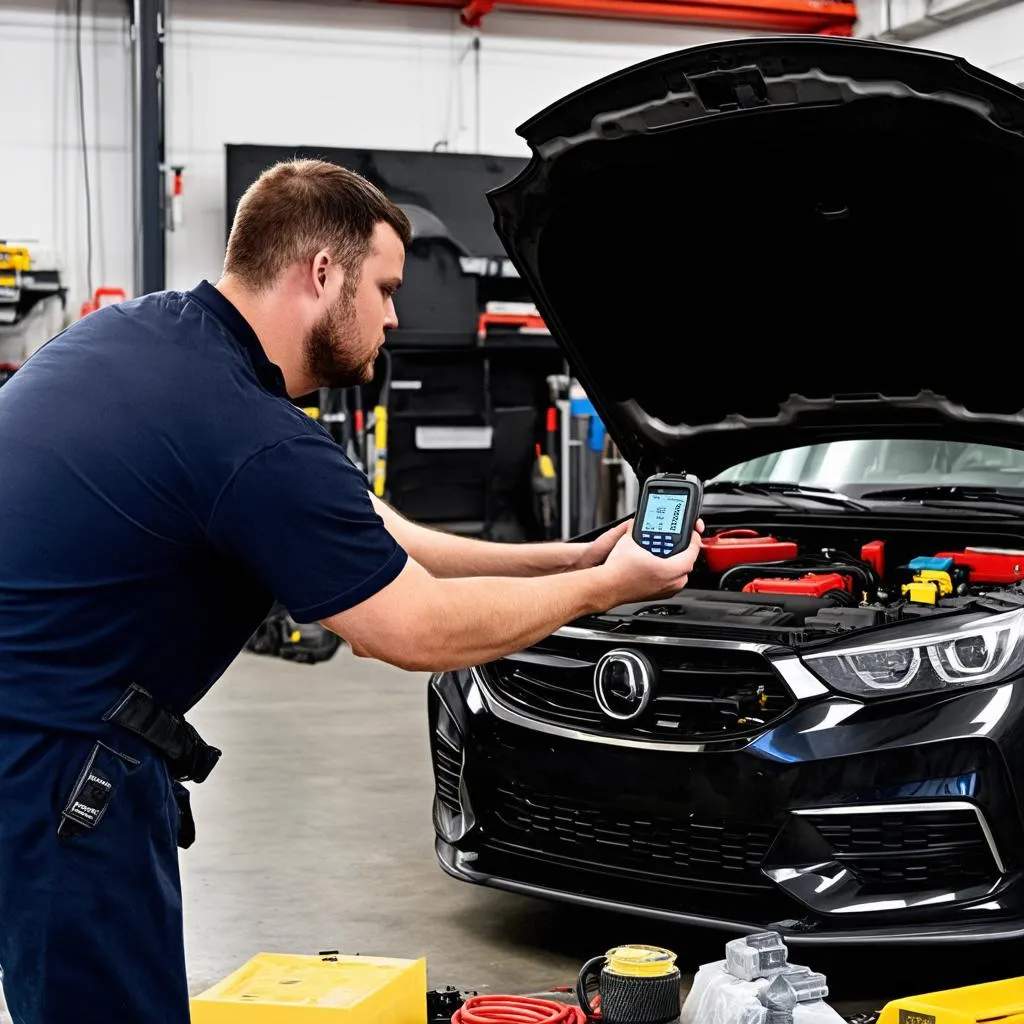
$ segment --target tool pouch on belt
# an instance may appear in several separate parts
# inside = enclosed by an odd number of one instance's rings
[[[189,790],[179,782],[172,782],[173,793],[179,810],[179,826],[178,847],[185,849],[194,843],[196,836],[195,823],[191,808]]]
[[[203,741],[196,730],[180,716],[163,707],[149,692],[133,683],[102,718],[120,726],[143,738],[163,756],[174,783],[174,795],[179,808],[180,824],[179,847],[189,847],[195,839],[195,826],[191,810],[189,792],[181,783],[187,781],[198,783],[205,781],[221,756],[221,751]]]

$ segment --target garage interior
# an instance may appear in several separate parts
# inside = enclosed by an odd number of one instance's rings
[[[112,304],[217,279],[238,199],[268,166],[294,158],[326,159],[364,175],[407,213],[413,226],[397,316],[367,386],[320,390],[295,400],[366,474],[367,488],[407,517],[443,532],[511,544],[590,538],[637,510],[653,461],[633,455],[658,434],[604,415],[627,405],[640,378],[693,372],[717,419],[734,415],[733,374],[765,388],[752,415],[774,415],[791,393],[813,397],[831,344],[856,335],[864,341],[845,392],[870,392],[889,336],[930,338],[952,328],[1009,341],[1002,310],[976,309],[971,296],[1013,295],[1013,251],[1023,219],[1010,157],[987,176],[1003,220],[976,245],[953,283],[951,272],[989,206],[958,143],[890,150],[891,168],[846,136],[806,128],[758,140],[766,167],[731,142],[720,165],[671,164],[566,184],[552,171],[551,190],[611,211],[567,235],[550,233],[539,264],[560,266],[584,301],[552,318],[557,289],[540,295],[500,237],[520,231],[525,253],[548,223],[516,225],[488,197],[530,171],[532,151],[518,128],[585,85],[669,53],[766,37],[873,42],[961,57],[1024,107],[1024,1],[1017,0],[255,0],[0,0],[0,64],[10,82],[0,152],[0,386],[62,329]],[[276,605],[222,679],[188,716],[201,735],[225,751],[214,775],[191,794],[199,841],[181,854],[187,959],[195,1020],[439,1024],[482,995],[577,1006],[580,969],[624,946],[671,952],[679,1015],[589,1016],[615,1024],[926,1024],[1024,1019],[1021,939],[1008,924],[999,941],[983,942],[973,919],[956,934],[870,937],[790,935],[786,955],[828,989],[788,1005],[722,1000],[733,1016],[694,1016],[685,1003],[699,969],[725,958],[726,943],[784,918],[729,911],[714,928],[678,903],[652,912],[653,877],[661,839],[655,814],[622,822],[600,804],[615,797],[595,767],[585,810],[523,794],[502,851],[515,862],[513,831],[534,860],[581,873],[579,887],[544,876],[556,899],[509,884],[471,884],[474,864],[506,864],[492,850],[440,866],[471,830],[461,769],[475,756],[496,791],[509,796],[486,746],[508,748],[508,717],[441,749],[457,713],[427,675],[356,657],[342,640]],[[978,523],[960,509],[917,535],[840,519],[879,491],[814,492],[810,475],[801,501],[830,503],[807,532],[763,509],[787,496],[765,487],[756,524],[725,508],[716,531],[772,535],[766,561],[845,581],[849,599],[811,588],[767,592],[834,602],[846,621],[882,627],[885,589],[843,573],[879,569],[883,545],[909,603],[976,598],[975,580],[1013,591],[992,613],[1011,615],[1024,572],[1016,563],[1004,579],[947,552],[1020,561],[1024,539],[1019,510]],[[1011,880],[1019,822],[980,811],[980,780],[997,777],[1011,795],[1023,781],[966,733],[962,756],[948,772],[901,748],[880,769],[878,793],[905,778],[947,785],[927,794],[929,821],[907,858],[891,869],[927,897],[957,874],[979,907],[994,864]],[[413,1010],[287,1004],[272,1018],[216,993],[246,965],[282,953],[332,972],[351,958],[387,958],[425,967],[427,992]],[[931,487],[935,471],[993,501],[991,472],[1018,490],[1016,375],[992,384],[1002,421],[974,439],[1007,453],[1005,463],[951,462],[938,472],[925,430],[943,411],[899,421],[911,443],[904,480]],[[687,811],[685,869],[733,907],[760,895],[761,863],[781,887],[798,873],[772,860],[790,831],[733,850],[727,824],[702,848]],[[800,697],[780,689],[698,699],[732,717],[722,742],[757,745],[750,728],[792,715]],[[812,252],[820,222],[797,222],[803,177],[830,181],[815,212],[830,225],[872,201],[876,217],[849,248]],[[519,703],[563,687],[538,670],[528,688],[515,673],[529,663],[600,672],[568,641],[522,654],[505,681]],[[614,906],[587,858],[601,841],[629,852],[596,868],[636,885],[637,914]],[[617,334],[591,379],[560,331]],[[650,216],[647,189],[671,196],[659,214],[669,235],[647,247],[634,228]],[[931,391],[972,406],[914,367],[901,371],[900,394]],[[641,347],[695,337],[690,352],[642,365]],[[684,730],[692,708],[653,724],[635,750],[670,743],[656,728]],[[529,750],[523,771],[551,779],[547,730]],[[804,554],[831,552],[813,565],[773,547],[788,523]],[[751,595],[743,615],[780,630],[792,626]],[[641,630],[625,618],[604,627],[620,647]],[[891,332],[876,334],[874,302],[895,304]],[[945,1006],[914,997],[979,985]],[[695,572],[687,588],[727,590],[723,580]],[[729,310],[732,283],[748,275],[747,299]],[[756,220],[766,193],[781,201],[778,216]],[[856,798],[893,816],[896,797]],[[719,495],[749,477],[715,475]],[[603,973],[582,994],[608,1000]],[[588,384],[618,376],[608,401]],[[698,864],[710,848],[726,882]],[[570,1017],[492,1017],[485,1019],[566,1023]],[[559,862],[558,831],[580,861]],[[676,400],[664,378],[651,407]],[[534,846],[521,833],[539,829],[556,839]],[[777,325],[788,316],[800,340],[786,341]],[[953,123],[937,115],[927,129],[938,138]],[[782,754],[764,771],[785,784]],[[1000,716],[1020,698],[1001,687]],[[731,669],[701,662],[701,680]],[[892,852],[892,832],[878,840],[878,857]],[[743,578],[743,600],[766,581]],[[650,615],[683,617],[678,607],[659,606]],[[572,142],[551,129],[550,151]],[[610,265],[603,244],[630,258]],[[840,877],[817,876],[820,894]]]

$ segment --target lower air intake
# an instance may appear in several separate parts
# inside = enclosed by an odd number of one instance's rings
[[[895,809],[864,814],[810,813],[802,815],[832,847],[835,859],[847,867],[860,879],[866,892],[908,892],[938,889],[958,889],[995,880],[1000,874],[991,845],[977,813],[969,808],[915,811],[909,806],[905,809]]]

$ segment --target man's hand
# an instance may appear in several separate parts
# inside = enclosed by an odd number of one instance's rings
[[[610,553],[622,536],[632,528],[633,518],[630,519],[606,531],[594,540],[587,543],[572,545],[581,549],[571,567],[574,570],[589,568],[604,564]]]
[[[620,537],[609,554],[602,570],[609,581],[610,608],[615,605],[672,596],[684,587],[702,547],[703,522],[698,520],[697,529],[693,532],[689,546],[679,553],[669,558],[655,556],[638,545],[628,533]]]
[[[575,570],[594,567],[604,564],[612,551],[623,536],[629,534],[633,525],[633,517],[609,529],[589,543],[574,545],[581,549],[571,568]],[[697,533],[704,534],[704,524],[702,519],[698,519],[695,526]]]

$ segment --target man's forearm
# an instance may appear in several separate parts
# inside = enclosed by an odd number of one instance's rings
[[[375,620],[375,628],[367,629],[344,614],[324,624],[344,637],[357,655],[374,657],[410,670],[423,671],[451,670],[484,663],[534,644],[570,620],[608,608],[619,599],[614,579],[602,566],[544,578],[480,578],[438,579],[431,577],[411,562],[403,572],[403,604],[416,610],[405,615],[385,613]]]
[[[572,572],[553,578],[507,579],[501,581],[487,578],[443,580],[445,610],[436,623],[438,642],[430,669],[460,668],[483,663],[531,646],[568,622],[585,615],[603,611],[616,603],[600,568]],[[474,628],[467,629],[466,624],[475,619]]]
[[[357,655],[377,658],[402,668],[425,671],[463,668],[487,662],[534,644],[569,621],[628,602],[670,596],[684,586],[702,547],[698,531],[685,551],[665,559],[649,554],[625,535],[625,523],[610,554],[595,567],[533,578],[438,578],[410,557],[396,579],[375,594],[322,623],[346,640]]]
[[[416,562],[423,566],[435,577],[444,578],[491,576],[539,576],[565,572],[574,568],[583,545],[566,542],[526,543],[496,543],[458,536],[430,529],[406,519],[385,503],[373,498],[374,503],[388,530]]]

